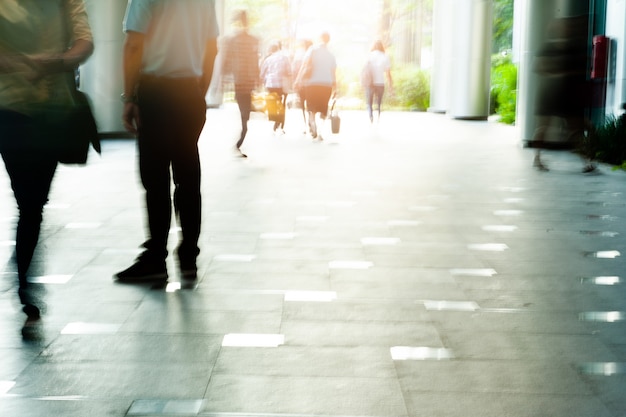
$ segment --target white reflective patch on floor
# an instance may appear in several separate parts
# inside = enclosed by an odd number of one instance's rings
[[[409,220],[391,220],[387,222],[387,225],[391,227],[411,227],[418,226],[423,223],[421,221]]]
[[[95,323],[77,322],[73,322],[66,325],[61,332],[62,334],[87,335],[114,334],[118,332],[121,327],[121,324]]]
[[[294,302],[331,302],[337,299],[337,293],[330,291],[286,291],[284,295],[284,300]]]
[[[437,194],[435,195],[429,195],[426,197],[428,200],[435,201],[447,201],[451,198],[449,195],[441,194]]]
[[[351,195],[356,196],[377,196],[379,193],[377,191],[367,190],[361,190],[359,191],[353,191],[351,194]]]
[[[258,199],[254,201],[253,200],[253,204],[266,205],[270,205],[275,203],[277,201],[273,198],[261,198],[263,199]]]
[[[364,245],[381,246],[385,246],[396,245],[400,243],[400,238],[378,237],[366,237],[361,239],[361,244]]]
[[[260,235],[260,239],[267,240],[290,240],[295,238],[297,233],[289,232],[284,233],[280,232],[274,232],[272,233],[263,233]]]
[[[611,238],[619,236],[619,232],[605,231],[590,231],[584,230],[579,232],[581,233],[581,234],[589,236],[595,236]]]
[[[604,322],[608,323],[619,322],[626,320],[626,313],[619,311],[609,311],[605,312],[585,312],[580,314],[578,318],[582,321],[597,322]]]
[[[427,300],[422,302],[426,309],[430,311],[476,311],[480,309],[480,308],[476,302],[468,301],[447,301]]]
[[[326,205],[327,207],[336,208],[350,208],[355,206],[357,202],[351,201],[330,201],[332,202],[327,202]]]
[[[504,217],[512,217],[519,216],[523,214],[523,210],[496,210],[495,212],[494,210],[494,215]]]
[[[140,248],[131,249],[127,248],[108,248],[103,250],[104,255],[105,254],[110,254],[115,255],[120,254],[139,255],[144,250]]]
[[[9,241],[0,241],[0,247],[9,247],[14,246],[16,245],[16,241],[12,240],[7,240]]]
[[[521,198],[505,198],[503,201],[508,204],[519,204],[523,202],[524,202],[525,199]]]
[[[525,191],[526,189],[522,187],[508,186],[500,186],[502,187],[497,187],[497,188],[499,191],[515,193],[519,193]]]
[[[297,222],[310,222],[314,223],[319,222],[325,222],[328,220],[328,216],[315,216],[311,215],[309,216],[298,216],[296,219]]]
[[[618,257],[622,255],[621,254],[620,252],[616,250],[612,250],[608,251],[588,252],[583,253],[585,256],[603,259],[613,259]]]
[[[486,243],[484,244],[470,244],[468,245],[468,249],[472,250],[481,251],[502,252],[510,248],[506,244],[498,243]]]
[[[464,276],[485,277],[491,277],[497,274],[496,270],[489,268],[485,268],[481,269],[451,269],[450,272],[453,276]]]
[[[486,225],[482,227],[483,232],[484,231],[493,232],[513,232],[518,230],[518,227],[514,225]]]
[[[589,220],[596,220],[613,222],[618,220],[618,217],[614,216],[606,215],[588,215],[587,218]]]
[[[621,284],[621,279],[617,276],[600,276],[598,277],[587,277],[581,279],[581,283],[586,284],[597,285],[608,286],[617,285]]]
[[[430,212],[435,211],[438,209],[436,207],[432,206],[415,205],[415,206],[408,207],[410,211],[423,212]]]
[[[181,282],[168,282],[166,286],[165,287],[165,292],[169,293],[173,293],[178,291],[181,290],[182,286]]]
[[[360,261],[338,260],[332,261],[328,263],[329,269],[367,269],[371,268],[374,264],[368,261]]]
[[[126,415],[129,416],[142,416],[149,415],[153,416],[164,415],[198,415],[200,412],[204,404],[204,400],[200,399],[194,400],[156,400],[149,399],[145,400],[134,400]]]
[[[284,335],[280,334],[226,334],[223,339],[222,344],[223,347],[277,347],[284,344]]]
[[[103,223],[95,222],[76,222],[74,223],[68,223],[65,227],[65,228],[70,229],[96,229],[101,227]]]
[[[451,350],[443,348],[415,347],[396,346],[390,349],[392,360],[400,361],[413,360],[446,360],[453,359],[454,357]]]
[[[256,257],[256,255],[248,254],[222,254],[220,255],[216,255],[213,259],[217,261],[234,262],[252,262]]]
[[[65,284],[69,282],[73,277],[73,275],[47,275],[45,276],[31,277],[27,280],[32,283],[43,284],[52,284],[56,285]]]
[[[63,210],[68,209],[72,206],[70,204],[64,203],[49,203],[45,205],[46,210],[47,209],[56,210]]]
[[[15,381],[0,381],[0,397],[4,396],[16,385]]]
[[[590,375],[609,376],[622,374],[626,374],[626,363],[612,362],[595,362],[593,363],[584,363],[579,366],[579,371],[583,374]]]
[[[215,217],[233,217],[237,216],[237,212],[233,211],[212,211],[208,213],[208,216]]]
[[[58,402],[67,401],[67,402],[74,401],[84,401],[88,399],[90,397],[85,396],[75,395],[69,395],[65,396],[46,396],[38,397],[34,398],[37,400],[44,401],[60,401]]]

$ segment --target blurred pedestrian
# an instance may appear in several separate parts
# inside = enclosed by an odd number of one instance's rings
[[[313,42],[309,39],[301,39],[298,44],[292,63],[292,74],[295,78],[299,73],[308,49],[313,46]],[[294,79],[294,84],[293,86],[298,99],[299,105],[302,111],[302,115],[305,126],[307,125],[306,104],[304,85],[297,85]],[[304,133],[307,133],[306,126]]]
[[[223,63],[222,74],[232,74],[235,92],[235,97],[240,111],[241,121],[241,133],[235,147],[236,152],[243,158],[247,155],[241,151],[248,129],[248,123],[252,109],[252,91],[258,87],[260,75],[259,64],[259,42],[257,38],[249,33],[249,23],[247,10],[238,10],[233,13],[232,22],[235,29],[235,34],[228,37],[224,40]]]
[[[78,65],[86,60],[93,52],[93,40],[83,0],[44,1],[5,1],[0,8],[0,152],[10,179],[19,212],[16,234],[15,259],[19,283],[18,294],[27,318],[25,328],[39,321],[44,303],[35,284],[29,282],[27,277],[38,241],[44,206],[47,202],[52,180],[58,163],[58,156],[51,147],[50,138],[40,125],[36,116],[49,107],[70,105],[74,83],[74,72]]]
[[[549,169],[541,157],[541,148],[549,147],[550,141],[575,146],[583,141],[588,133],[588,120],[585,114],[587,108],[590,104],[589,84],[587,80],[587,51],[588,15],[553,19],[548,26],[548,36],[542,48],[535,58],[535,70],[540,76],[535,113],[537,117],[537,126],[533,138],[533,146],[537,147],[533,164],[539,171],[548,171]],[[593,172],[597,167],[589,160],[584,163],[583,172]]]
[[[285,115],[286,101],[289,88],[291,73],[291,67],[289,59],[282,51],[280,43],[276,42],[271,44],[269,50],[269,54],[264,60],[261,66],[261,78],[268,93],[275,94],[279,99],[283,109],[283,113],[275,120],[273,128],[274,132],[284,133]]]
[[[380,120],[381,109],[383,97],[385,90],[385,82],[392,92],[393,86],[391,71],[391,63],[389,57],[386,53],[382,41],[377,40],[373,45],[363,70],[362,77],[362,82],[366,95],[367,109],[370,122],[373,122],[374,116],[373,106],[375,101],[376,104],[378,120]]]
[[[205,97],[211,80],[217,49],[218,30],[214,0],[182,0],[157,2],[150,0],[129,0],[122,27],[126,35],[123,48],[124,111],[122,116],[125,128],[138,137],[139,171],[146,198],[148,238],[143,245],[145,249],[133,265],[114,276],[119,282],[163,281],[168,279],[166,264],[167,245],[172,213],[171,178],[174,183],[174,207],[181,226],[181,240],[176,250],[181,274],[184,279],[194,280],[198,277],[196,260],[200,250],[198,244],[201,224],[200,163],[198,148],[198,140],[206,120],[206,106]]]
[[[326,32],[321,34],[319,43],[308,50],[303,60],[303,63],[296,79],[295,86],[304,88],[309,128],[313,139],[323,140],[318,128],[315,116],[319,114],[322,124],[320,131],[328,115],[329,101],[336,87],[336,70],[337,66],[335,56],[328,50],[328,44],[330,41],[330,35]]]

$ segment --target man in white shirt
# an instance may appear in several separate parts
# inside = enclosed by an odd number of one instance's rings
[[[205,96],[210,82],[217,50],[218,30],[214,0],[129,0],[123,24],[126,36],[123,49],[124,101],[123,120],[125,128],[138,137],[139,170],[146,197],[149,237],[143,245],[145,250],[132,266],[114,276],[119,282],[164,281],[168,277],[166,265],[168,235],[170,227],[172,198],[170,190],[171,176],[175,182],[174,205],[180,224],[182,237],[177,252],[182,277],[194,280],[197,276],[196,259],[199,253],[198,243],[201,219],[200,166],[197,143],[205,122],[206,112]]]

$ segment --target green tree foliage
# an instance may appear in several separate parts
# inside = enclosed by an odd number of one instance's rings
[[[393,70],[392,74],[394,81],[394,95],[386,93],[386,105],[392,108],[398,108],[403,110],[420,111],[426,111],[430,105],[430,75],[429,71],[421,69],[416,66],[403,66]]]
[[[494,53],[512,49],[513,20],[514,12],[514,0],[493,0],[494,7],[493,48]]]
[[[492,57],[491,83],[490,100],[491,114],[498,114],[502,123],[511,124],[515,123],[516,109],[517,83],[517,66],[511,62],[510,55],[497,54]]]

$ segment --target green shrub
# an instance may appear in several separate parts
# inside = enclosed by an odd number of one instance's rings
[[[499,114],[501,123],[511,124],[515,124],[516,110],[517,80],[517,66],[511,62],[510,55],[497,54],[492,57],[491,85],[490,96],[490,114]]]
[[[427,110],[430,104],[430,73],[426,70],[415,67],[405,67],[392,70],[393,83],[394,87],[394,95],[385,93],[385,106],[389,108],[395,108],[404,110],[419,111],[423,111]]]
[[[587,157],[598,161],[608,163],[617,166],[622,169],[626,169],[626,120],[622,117],[616,117],[611,115],[606,117],[605,123],[597,127],[591,127],[579,146],[578,152]]]

